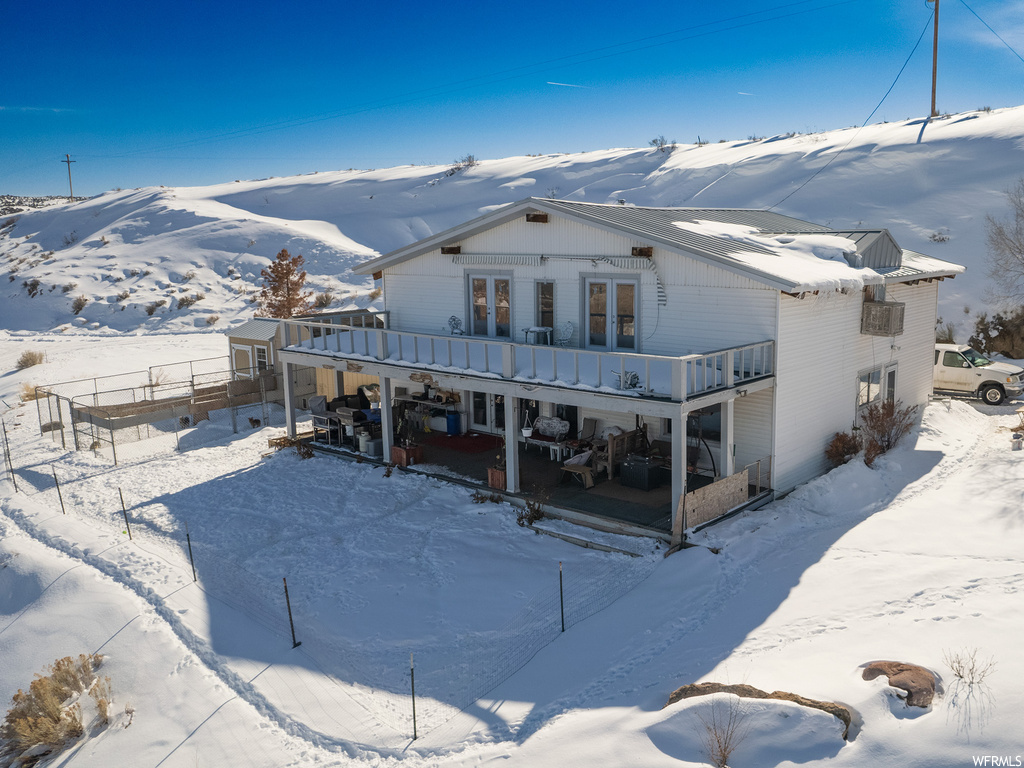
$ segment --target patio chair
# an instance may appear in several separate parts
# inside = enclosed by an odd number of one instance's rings
[[[593,469],[589,465],[593,451],[585,451],[569,459],[564,462],[561,469],[560,482],[564,479],[565,475],[568,474],[575,478],[586,490],[594,487]]]
[[[451,335],[464,335],[463,325],[461,319],[454,315],[448,319],[448,325]]]
[[[574,333],[574,326],[572,321],[566,321],[560,324],[555,328],[553,341],[556,346],[565,347],[570,343]]]
[[[310,398],[308,402],[312,414],[313,442],[317,441],[319,432],[324,432],[329,446],[336,441],[340,447],[341,441],[341,427],[338,415],[327,411],[327,398],[321,394]]]

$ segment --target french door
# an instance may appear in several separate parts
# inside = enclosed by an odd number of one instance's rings
[[[471,304],[471,334],[477,336],[486,336],[504,338],[511,338],[511,311],[510,278],[492,275],[470,275]]]
[[[505,427],[504,396],[474,391],[471,395],[471,426],[475,431],[494,433],[504,433]]]
[[[637,280],[588,278],[585,283],[586,295],[586,344],[588,348],[622,351],[637,351],[637,307],[638,285]]]

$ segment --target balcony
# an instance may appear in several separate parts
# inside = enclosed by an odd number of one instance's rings
[[[681,401],[773,375],[775,350],[773,340],[713,352],[676,357],[600,351],[515,343],[485,337],[436,335],[388,330],[386,317],[355,321],[347,315],[342,321],[282,320],[284,350],[294,352],[311,353],[331,358],[382,363],[400,367],[560,387],[589,389],[611,394]]]

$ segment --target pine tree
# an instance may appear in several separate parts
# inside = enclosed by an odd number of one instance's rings
[[[261,270],[263,285],[258,300],[260,307],[257,316],[280,318],[288,318],[308,311],[310,306],[311,291],[303,291],[306,274],[303,268],[304,260],[302,255],[291,256],[286,249],[282,249],[268,268]]]

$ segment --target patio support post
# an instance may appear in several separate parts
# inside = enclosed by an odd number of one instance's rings
[[[681,405],[678,413],[672,417],[672,525],[672,546],[677,547],[682,544],[685,524],[681,502],[686,494],[687,448],[686,433],[687,425],[686,413]]]
[[[511,394],[507,394],[504,399],[505,423],[506,478],[507,484],[506,490],[510,493],[515,493],[519,491],[518,431],[517,426],[517,411],[516,406],[517,398]]]
[[[295,367],[293,363],[285,362],[283,368],[284,404],[286,424],[286,431],[288,436],[294,439],[297,433],[294,405],[294,391],[293,378]]]
[[[391,377],[379,376],[380,392],[380,408],[383,456],[386,462],[390,460],[394,432],[393,425],[393,411]]]
[[[734,410],[735,400],[730,399],[721,404],[721,454],[720,458],[721,478],[731,477],[735,473],[734,438]]]

